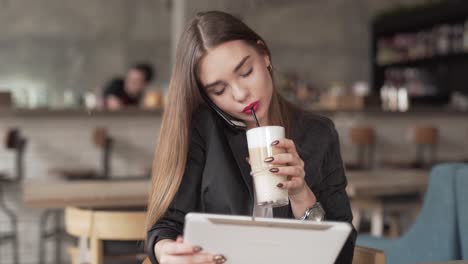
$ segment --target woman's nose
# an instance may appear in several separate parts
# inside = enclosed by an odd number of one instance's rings
[[[240,86],[241,85],[232,85],[232,89],[231,89],[234,100],[241,102],[245,101],[248,97],[249,96],[249,92],[248,88]]]

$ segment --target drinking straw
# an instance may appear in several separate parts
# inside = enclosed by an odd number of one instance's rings
[[[254,106],[253,108],[252,106],[251,111],[256,122],[257,127],[261,127],[260,126],[259,122],[256,116],[255,109],[254,111]]]

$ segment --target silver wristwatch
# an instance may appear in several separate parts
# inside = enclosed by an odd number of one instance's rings
[[[318,202],[317,202],[310,208],[306,209],[306,210],[303,217],[299,220],[304,220],[320,222],[324,220],[325,218],[325,212],[320,203]]]

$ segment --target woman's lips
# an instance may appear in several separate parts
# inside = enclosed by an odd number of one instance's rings
[[[258,111],[256,110],[258,109],[260,104],[259,105],[259,100],[258,100],[254,102],[245,107],[243,111],[242,112],[246,114],[250,114],[252,113],[251,109],[253,108],[254,111]]]

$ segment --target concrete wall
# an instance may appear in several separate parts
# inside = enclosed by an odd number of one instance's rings
[[[159,72],[160,81],[165,84],[170,76],[171,0],[82,0],[78,1],[46,0],[0,0],[0,85],[0,89],[13,89],[20,102],[25,104],[32,93],[37,93],[40,101],[47,101],[58,108],[63,102],[63,90],[70,89],[76,91],[97,90],[112,76],[123,73],[127,67],[136,61],[145,60],[154,63]],[[274,62],[278,71],[293,71],[320,87],[329,87],[331,83],[337,81],[347,85],[359,80],[369,80],[369,22],[372,16],[384,9],[403,4],[419,3],[423,0],[359,0],[355,1],[335,0],[331,1],[321,0],[308,1],[302,0],[255,0],[198,0],[186,2],[186,19],[190,18],[198,11],[217,9],[227,11],[242,17],[250,26],[264,37],[272,49]]]
[[[51,104],[59,106],[63,100],[63,90],[68,89],[83,91],[96,89],[113,76],[124,72],[129,65],[141,60],[149,61],[157,67],[162,77],[167,78],[169,69],[168,67],[170,42],[169,13],[165,1],[151,0],[130,1],[126,0],[87,0],[79,1],[41,0],[37,1],[25,0],[6,1],[2,0],[0,4],[0,62],[0,87],[13,88],[19,97],[24,98],[23,90],[36,91],[43,95],[48,91],[49,100]]]

